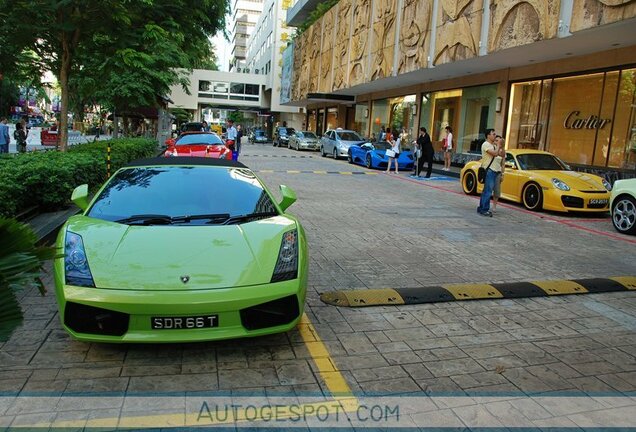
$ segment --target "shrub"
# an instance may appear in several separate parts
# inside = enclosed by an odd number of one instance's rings
[[[14,217],[22,212],[35,206],[44,211],[56,210],[65,206],[69,201],[71,193],[76,186],[87,183],[90,190],[96,190],[106,179],[107,141],[99,141],[92,143],[82,144],[71,147],[68,152],[49,151],[45,152],[33,152],[1,157],[0,162],[0,216]],[[110,140],[111,150],[111,173],[132,160],[156,155],[158,150],[156,140],[134,138]]]

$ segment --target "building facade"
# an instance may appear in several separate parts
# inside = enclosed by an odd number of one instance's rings
[[[636,173],[636,0],[466,0],[454,2],[443,0],[342,0],[293,41],[287,54],[292,66],[284,69],[289,105],[306,107],[306,127],[320,133],[329,128],[340,127],[354,129],[368,137],[376,135],[382,126],[405,130],[415,137],[419,126],[426,127],[434,141],[441,143],[446,126],[452,126],[456,140],[455,163],[477,158],[485,127],[493,127],[505,137],[507,148],[531,148],[551,151],[577,169],[602,172],[611,177],[633,177]],[[298,4],[312,5],[311,1],[301,0],[290,11],[308,13]]]
[[[231,40],[232,48],[229,69],[241,72],[245,65],[247,50],[247,43],[249,38],[253,33],[257,22],[263,10],[263,0],[234,0],[232,7],[232,19],[233,25],[231,33]]]
[[[276,125],[286,125],[299,130],[304,129],[305,116],[298,107],[281,104],[281,69],[283,62],[283,52],[294,30],[286,25],[286,10],[290,4],[290,0],[265,0],[263,7],[263,12],[256,25],[254,32],[248,41],[246,64],[247,69],[251,72],[265,76],[264,98],[270,110],[271,118],[264,126],[270,131]]]
[[[211,124],[217,124],[224,123],[230,111],[242,111],[245,120],[243,126],[250,127],[260,125],[265,117],[268,109],[264,108],[265,101],[263,95],[263,90],[265,82],[265,76],[255,74],[226,72],[195,69],[189,77],[190,85],[187,92],[179,85],[171,86],[170,102],[167,108],[180,108],[190,111],[193,115],[193,121],[206,121]]]

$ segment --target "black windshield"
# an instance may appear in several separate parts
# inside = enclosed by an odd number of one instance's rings
[[[524,170],[567,170],[567,167],[556,157],[550,154],[545,154],[537,153],[535,154],[532,153],[526,154],[517,155],[517,159],[519,163],[520,168]]]
[[[198,166],[194,167],[183,167],[164,166],[156,167],[129,168],[120,171],[107,183],[86,215],[95,218],[124,223],[161,225],[178,223],[182,224],[201,225],[226,222],[226,218],[254,214],[272,214],[278,212],[262,185],[250,170],[237,168]]]

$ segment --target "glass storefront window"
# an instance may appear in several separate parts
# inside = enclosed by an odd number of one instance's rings
[[[314,109],[308,111],[308,116],[306,129],[315,133],[316,133],[317,129],[316,130],[317,120],[317,111]]]
[[[614,167],[632,169],[636,169],[636,69],[622,71],[620,77],[620,85],[618,91],[614,120],[611,135],[611,141],[609,151],[609,158],[608,165]]]
[[[415,128],[416,126],[416,120],[415,116],[417,111],[415,94],[402,97],[389,99],[391,110],[390,126],[394,136],[400,134],[404,131],[408,136],[402,144],[402,148],[409,149],[411,142],[417,135]]]
[[[338,117],[338,108],[335,107],[327,109],[326,126],[325,130],[335,129],[337,127]]]
[[[510,124],[506,138],[508,148],[533,149],[538,149],[543,146],[540,141],[542,135],[541,131],[544,125],[539,122],[539,110],[541,97],[542,81],[533,81],[517,84],[513,84],[511,92],[511,100],[508,117]]]
[[[495,111],[497,92],[497,85],[491,85],[467,88],[462,90],[461,109],[461,121],[457,129],[456,140],[456,152],[480,152],[485,138],[484,132],[486,128],[491,127],[494,123]]]
[[[371,128],[372,137],[378,137],[381,127],[389,127],[389,104],[387,99],[380,100],[376,100],[372,101],[371,117],[373,121]]]
[[[508,118],[507,142],[508,148],[532,148],[550,151],[569,163],[584,165],[634,169],[636,162],[636,69],[566,77],[512,84]]]
[[[556,154],[565,161],[577,164],[592,165],[596,134],[596,130],[611,126],[605,123],[601,126],[597,124],[603,90],[604,74],[597,74],[554,79],[552,88],[550,122],[548,127],[547,150]]]
[[[432,95],[427,93],[422,95],[422,98],[420,108],[420,124],[419,122],[420,127],[425,127],[427,131],[430,135],[431,129],[431,124],[432,118],[431,120],[432,104]]]
[[[362,136],[366,137],[368,129],[368,120],[369,112],[368,105],[364,104],[360,104],[355,106],[355,115],[353,124],[352,129],[358,132]]]

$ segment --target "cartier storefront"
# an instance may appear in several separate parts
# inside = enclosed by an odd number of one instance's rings
[[[550,78],[512,84],[508,116],[507,139],[507,148],[530,148],[550,151],[568,163],[577,165],[633,171],[636,167],[636,69],[631,68],[581,75]]]

